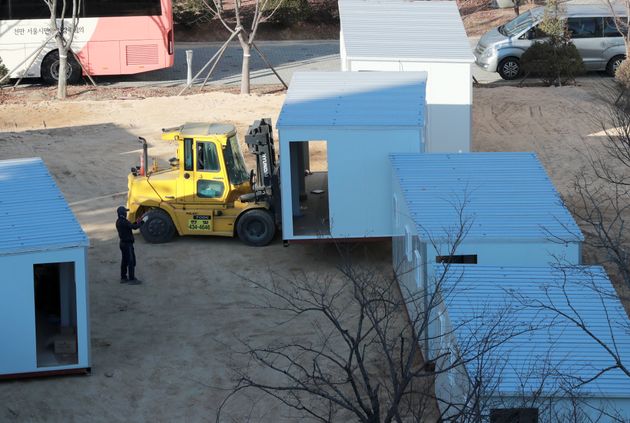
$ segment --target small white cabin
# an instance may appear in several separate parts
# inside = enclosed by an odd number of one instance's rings
[[[472,105],[472,65],[475,59],[456,2],[452,1],[350,0],[339,0],[339,11],[341,24],[340,37],[341,66],[343,71],[424,71],[428,73],[426,90],[427,110],[427,152],[469,152],[471,147]]]
[[[2,275],[0,284],[0,378],[50,374],[85,372],[90,370],[90,338],[88,300],[87,252],[89,241],[42,160],[38,158],[0,161],[0,271]]]
[[[427,272],[435,263],[448,263],[511,266],[546,266],[559,261],[575,265],[580,264],[583,235],[569,211],[563,204],[552,182],[534,153],[483,153],[454,154],[391,154],[393,225],[396,233],[393,248],[393,268],[422,268],[420,281],[409,281],[409,289],[424,285]]]
[[[614,354],[624,363],[630,362],[630,338],[628,317],[603,268],[595,266],[543,267],[514,267],[453,265],[445,272],[440,288],[443,301],[432,311],[434,318],[429,328],[429,343],[436,370],[435,393],[447,416],[467,408],[475,407],[492,422],[502,423],[519,422],[531,423],[588,422],[609,423],[627,421],[630,417],[630,379],[617,365]],[[444,404],[453,404],[447,411]]]
[[[374,72],[358,73],[336,72],[306,72],[294,74],[277,123],[281,159],[280,166],[283,241],[379,238],[392,236],[391,217],[391,169],[388,156],[395,152],[411,152],[420,153],[425,151],[425,91],[426,73]]]
[[[391,154],[393,226],[395,234],[392,246],[393,267],[399,279],[402,294],[409,298],[428,292],[428,286],[437,277],[433,271],[436,265],[458,264],[504,266],[550,266],[558,263],[577,265],[581,263],[581,244],[584,238],[571,214],[563,204],[554,186],[534,153],[464,153],[460,154]],[[409,306],[409,315],[412,320],[423,312],[421,303],[418,310]],[[428,348],[426,344],[421,346],[425,354]]]

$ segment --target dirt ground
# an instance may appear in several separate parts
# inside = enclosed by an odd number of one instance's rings
[[[138,162],[139,146],[135,139],[140,135],[150,140],[152,154],[164,161],[173,155],[173,146],[159,140],[160,128],[178,125],[186,121],[221,121],[234,123],[241,133],[256,118],[271,117],[275,123],[284,97],[284,93],[244,96],[219,91],[191,96],[138,98],[112,95],[101,101],[85,100],[78,95],[65,102],[47,101],[29,97],[7,102],[0,109],[0,159],[37,156],[44,159],[90,239],[89,264],[93,375],[0,382],[0,421],[108,422],[127,421],[213,421],[216,408],[230,386],[228,367],[232,355],[228,346],[238,337],[252,341],[292,335],[275,330],[275,316],[247,307],[260,293],[242,277],[261,279],[269,268],[287,274],[294,272],[333,272],[338,261],[333,248],[314,245],[293,245],[284,249],[279,237],[268,248],[248,248],[235,239],[211,238],[182,238],[165,245],[149,245],[137,237],[138,275],[146,282],[138,287],[118,284],[119,258],[115,228],[115,207],[125,202],[126,176],[130,167]],[[585,86],[553,88],[475,88],[473,109],[474,149],[481,151],[536,151],[559,190],[567,192],[573,170],[581,163],[578,149],[602,136],[597,119],[602,109],[602,82],[594,81]],[[230,409],[234,419],[258,421],[292,420],[283,409],[255,397],[239,397]],[[374,263],[386,269],[390,262],[388,243],[370,245]],[[296,333],[308,333],[309,328],[295,328]]]

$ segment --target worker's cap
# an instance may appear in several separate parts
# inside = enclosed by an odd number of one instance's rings
[[[125,207],[123,206],[119,206],[117,209],[117,215],[120,216],[126,216],[126,214],[129,210]]]

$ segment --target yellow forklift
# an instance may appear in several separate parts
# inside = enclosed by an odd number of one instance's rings
[[[170,241],[176,233],[180,235],[213,235],[230,237],[237,236],[246,244],[254,246],[263,246],[271,243],[280,222],[279,176],[274,147],[271,119],[260,119],[249,127],[245,140],[249,150],[256,158],[256,171],[247,172],[234,126],[227,124],[205,123],[187,123],[179,127],[163,129],[162,139],[177,141],[177,157],[169,160],[170,168],[159,169],[156,163],[148,170],[148,155],[146,139],[140,138],[142,153],[140,165],[132,168],[128,178],[128,218],[132,221],[143,216],[147,219],[139,230],[146,241],[152,243],[162,243]]]

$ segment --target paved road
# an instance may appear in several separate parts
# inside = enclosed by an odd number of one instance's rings
[[[323,41],[263,41],[256,43],[259,48],[267,57],[284,80],[288,83],[294,71],[330,71],[340,69],[339,44],[337,40],[325,40]],[[211,43],[180,43],[176,45],[175,64],[172,68],[142,74],[116,77],[98,78],[97,82],[121,86],[155,85],[162,86],[182,85],[186,83],[187,68],[185,50],[193,50],[193,61],[192,66],[193,76],[199,72],[213,55],[220,49],[222,43]],[[213,84],[240,84],[240,79],[242,55],[239,45],[235,42],[228,47],[208,83]],[[251,56],[251,84],[275,84],[280,82],[266,66],[256,52],[252,51]],[[209,67],[199,77],[201,81],[206,77]]]
[[[335,40],[320,40],[318,41],[261,41],[256,44],[278,71],[282,77],[288,84],[294,71],[331,71],[340,70],[339,42]],[[103,77],[96,79],[99,84],[121,87],[149,85],[154,86],[177,86],[185,84],[187,72],[185,50],[193,50],[193,75],[199,72],[208,61],[223,46],[219,41],[210,43],[180,43],[176,45],[175,64],[172,68],[143,74],[114,77]],[[234,42],[229,46],[210,79],[208,84],[235,85],[240,84],[240,75],[242,54],[238,43]],[[275,84],[280,82],[253,50],[251,60],[251,84]],[[473,76],[481,83],[514,84],[502,80],[497,73],[487,72],[473,64]],[[601,78],[602,74],[592,73],[584,78]],[[472,49],[476,44],[479,37],[470,37]],[[209,68],[200,75],[199,84],[206,76]]]
[[[294,71],[332,71],[340,69],[339,40],[320,40],[318,41],[261,41],[256,44],[273,65],[284,80],[288,83]],[[193,50],[192,70],[194,75],[198,73],[223,44],[219,42],[210,43],[180,43],[176,44],[175,64],[172,68],[148,73],[115,77],[102,77],[97,79],[97,83],[121,87],[149,85],[156,86],[172,86],[185,84],[187,72],[185,50]],[[208,83],[213,84],[239,84],[242,54],[238,43],[234,42],[227,49]],[[272,84],[279,83],[277,78],[256,53],[252,50],[251,63],[251,84]],[[494,82],[501,79],[498,74],[486,72],[474,65],[474,74],[479,82]],[[200,82],[206,77],[209,67],[199,76]],[[476,45],[477,39],[471,39],[472,46]]]

